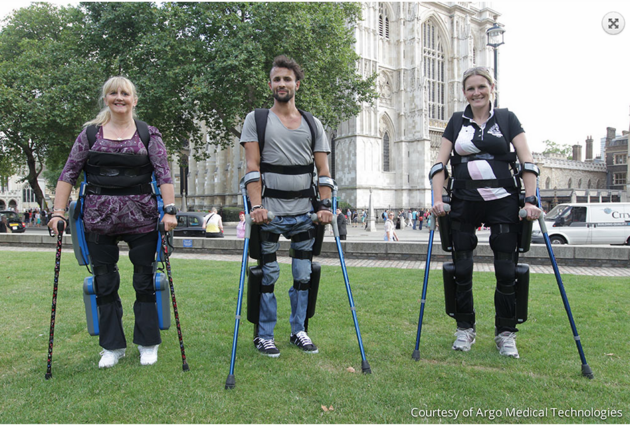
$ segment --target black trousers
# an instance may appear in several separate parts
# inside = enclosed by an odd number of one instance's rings
[[[135,321],[133,342],[139,345],[148,346],[160,344],[161,340],[157,311],[155,303],[155,292],[153,288],[153,279],[152,265],[155,261],[158,238],[158,231],[148,233],[113,236],[86,234],[86,239],[94,270],[95,291],[100,314],[99,321],[100,332],[99,337],[99,345],[105,349],[112,350],[126,347],[126,341],[122,324],[123,310],[121,301],[118,295],[118,290],[120,286],[120,276],[116,265],[119,259],[119,251],[118,242],[122,240],[129,245],[129,258],[134,266],[133,285],[136,292],[136,300],[134,304]]]
[[[516,332],[515,321],[513,326],[506,324],[498,318],[508,319],[516,317],[516,300],[514,292],[516,276],[518,233],[516,227],[519,222],[518,215],[518,195],[514,194],[505,198],[492,201],[470,201],[453,198],[451,203],[452,209],[451,213],[453,241],[453,257],[455,264],[455,280],[457,284],[456,297],[457,312],[472,316],[467,320],[458,320],[458,327],[465,328],[474,327],[474,310],[472,284],[473,265],[472,252],[477,247],[477,238],[474,230],[482,224],[491,227],[490,246],[496,256],[494,262],[497,287],[494,298],[495,308],[495,322],[497,333],[505,331]],[[504,225],[502,228],[510,231],[500,230],[501,226],[496,225]]]

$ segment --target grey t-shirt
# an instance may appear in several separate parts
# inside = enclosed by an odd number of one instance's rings
[[[317,140],[311,153],[311,133],[306,121],[303,117],[300,127],[294,130],[287,129],[276,114],[269,110],[265,135],[264,151],[261,156],[261,161],[275,165],[306,165],[313,162],[313,152],[323,152],[330,153],[330,147],[321,122],[315,117]],[[297,191],[307,189],[312,185],[311,174],[287,175],[265,172],[263,176],[265,187],[289,191]],[[278,215],[284,216],[288,215],[293,216],[310,212],[312,204],[309,198],[288,199],[281,199],[266,197],[262,200],[264,208]],[[240,145],[250,142],[258,143],[254,112],[250,112],[246,117],[241,134]]]

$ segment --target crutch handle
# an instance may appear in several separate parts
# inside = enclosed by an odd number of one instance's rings
[[[162,222],[161,221],[158,225],[158,231],[161,233],[166,233],[165,228],[165,224]]]
[[[251,218],[250,214],[246,215],[246,220],[247,224],[251,226],[255,224]],[[275,215],[273,212],[269,211],[267,211],[267,216],[268,220],[272,221],[275,217]]]
[[[451,211],[451,205],[449,204],[444,204],[443,207],[445,212],[447,212],[447,213]]]
[[[539,221],[540,226],[543,233],[547,233],[546,225],[544,220],[545,214],[546,213],[542,212],[537,220],[538,221]],[[519,211],[519,217],[523,219],[527,217],[527,211],[523,209],[522,209],[520,210]]]

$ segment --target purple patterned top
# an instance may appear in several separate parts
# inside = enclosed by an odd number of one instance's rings
[[[114,235],[146,233],[155,230],[159,217],[156,200],[151,194],[137,195],[113,196],[88,194],[85,199],[84,212],[84,223],[86,232],[99,234]],[[172,184],[166,148],[162,140],[161,134],[157,128],[149,126],[150,141],[148,147],[149,158],[154,168],[157,185]],[[74,186],[87,160],[89,145],[85,128],[77,138],[72,148],[71,152],[59,179]],[[101,126],[98,132],[92,150],[107,153],[147,154],[147,151],[139,136],[137,131],[131,139],[120,141],[104,139]]]

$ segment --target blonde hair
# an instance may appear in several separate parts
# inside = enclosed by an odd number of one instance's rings
[[[114,90],[122,89],[130,93],[134,100],[138,99],[136,87],[129,79],[121,76],[115,76],[117,77],[112,77],[103,84],[101,97],[99,98],[99,102],[102,106],[102,108],[98,115],[92,120],[84,123],[84,127],[92,125],[101,126],[107,123],[111,118],[111,112],[109,107],[103,103],[107,94]],[[134,120],[136,117],[135,108],[133,114]]]

